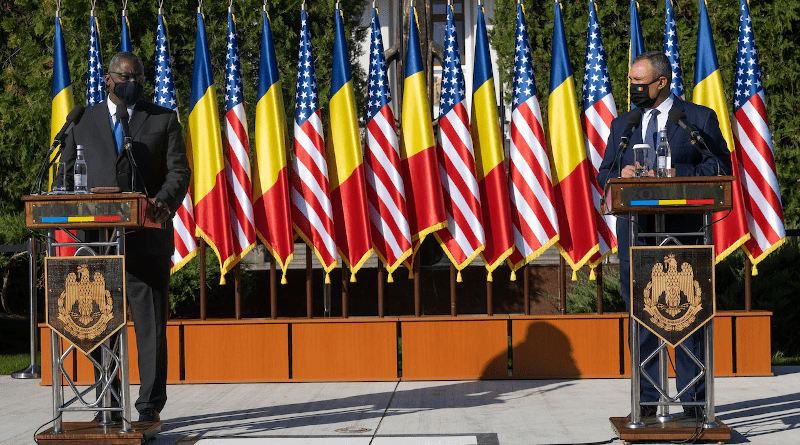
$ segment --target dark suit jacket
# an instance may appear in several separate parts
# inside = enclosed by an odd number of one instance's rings
[[[667,120],[666,131],[671,150],[672,164],[676,176],[709,176],[717,174],[717,164],[713,158],[703,154],[691,144],[691,139],[685,131],[670,120]],[[711,150],[719,159],[723,174],[732,174],[730,153],[721,132],[716,114],[712,109],[675,98],[673,107],[685,113],[688,121],[698,127],[703,138]],[[629,147],[622,156],[621,161],[617,165],[618,150],[621,138],[630,112],[626,112],[612,121],[607,147],[597,177],[599,186],[604,188],[608,179],[618,177],[620,168],[634,163],[632,146],[642,142],[642,131],[641,126],[634,129],[629,142]],[[668,215],[666,219],[666,232],[677,232],[698,231],[702,225],[702,218],[698,215]],[[621,260],[629,260],[629,241],[628,222],[626,218],[617,218],[618,254]],[[651,228],[642,227],[643,231]]]
[[[186,154],[182,130],[174,111],[140,100],[135,106],[129,122],[132,139],[132,152],[150,198],[161,198],[173,213],[179,208],[187,190],[191,173]],[[73,172],[77,144],[83,145],[88,174],[88,187],[116,186],[127,192],[131,189],[131,166],[124,151],[117,156],[107,103],[104,101],[87,109],[80,122],[67,138],[62,155],[67,167],[67,186],[72,188]],[[145,229],[126,235],[126,254],[172,255],[174,249],[171,219],[165,229]],[[142,181],[137,179],[137,190],[142,192]]]

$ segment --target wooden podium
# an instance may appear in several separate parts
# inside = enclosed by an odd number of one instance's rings
[[[52,388],[54,426],[35,436],[39,444],[142,444],[161,431],[161,422],[131,422],[131,408],[128,364],[127,308],[125,290],[124,242],[126,229],[164,227],[146,219],[148,199],[140,193],[112,193],[108,194],[48,194],[24,196],[27,228],[48,229],[47,254],[45,261],[46,301],[46,320],[51,332]],[[77,349],[94,365],[99,377],[88,389],[79,390],[63,367],[64,360]],[[72,233],[70,242],[55,242],[56,230],[92,230],[101,233],[99,241],[84,241]],[[102,412],[102,422],[64,422],[61,417],[66,412]],[[74,257],[57,257],[56,247],[75,247],[77,251]],[[62,379],[72,391],[74,397],[65,401]],[[85,400],[84,396],[96,390],[100,391],[96,400]],[[95,350],[101,350],[101,364],[89,354]],[[115,377],[119,377],[120,389],[118,394],[112,383]],[[112,422],[112,413],[121,414],[122,421]],[[62,354],[62,339],[69,345]],[[112,345],[112,337],[117,339],[116,345]]]
[[[623,441],[667,441],[692,439],[725,443],[730,439],[731,430],[715,416],[714,394],[713,331],[714,299],[712,213],[732,209],[732,175],[706,177],[646,178],[613,178],[606,185],[602,205],[605,212],[626,217],[630,219],[631,273],[630,294],[631,416],[610,418],[614,430]],[[669,393],[668,345],[683,348],[700,369],[700,373],[674,396]],[[698,232],[670,233],[666,231],[665,214],[703,214],[703,228]],[[644,406],[657,406],[657,417],[643,419],[640,412],[640,386],[642,377],[648,380],[660,394],[659,402],[643,402]],[[642,324],[661,340],[653,353],[643,359],[640,349],[640,328]],[[695,357],[681,342],[700,328],[704,329],[704,358]],[[706,401],[680,402],[680,395],[701,378],[705,378]],[[669,415],[669,407],[682,405],[702,408],[704,415],[699,420],[682,414]],[[639,230],[639,214],[655,214],[655,231],[644,233]],[[702,237],[705,246],[677,247],[681,236]],[[646,363],[658,359],[659,381],[655,381],[643,371]],[[654,238],[658,247],[641,247],[640,240]]]

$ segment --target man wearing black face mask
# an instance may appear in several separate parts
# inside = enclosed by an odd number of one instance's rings
[[[731,172],[730,155],[720,129],[716,113],[709,108],[683,101],[670,93],[672,74],[669,59],[660,51],[649,51],[634,58],[629,74],[631,103],[642,111],[642,120],[630,136],[629,147],[642,142],[650,145],[653,159],[649,159],[650,176],[653,176],[655,158],[654,154],[659,130],[666,128],[667,137],[671,147],[672,163],[676,176],[705,176],[718,174],[717,164],[713,157],[703,154],[691,144],[691,138],[668,118],[670,108],[676,108],[685,114],[688,122],[697,126],[710,149],[720,160],[720,166],[724,172]],[[634,176],[633,150],[626,150],[618,162],[620,141],[628,120],[629,111],[613,120],[605,154],[597,175],[598,184],[604,188],[608,179],[616,177],[630,178]],[[630,311],[630,290],[629,219],[618,218],[616,227],[622,295]],[[702,226],[702,217],[698,215],[666,215],[664,229],[668,232],[698,232]],[[696,374],[696,366],[681,348],[676,348],[676,371],[679,389],[683,388]],[[657,337],[643,327],[640,331],[641,358],[647,357],[658,345]],[[702,362],[703,356],[702,330],[698,330],[683,342]],[[705,399],[705,379],[701,380],[680,397],[683,402]],[[660,394],[646,379],[641,378],[641,402],[657,402]],[[653,232],[654,220],[652,215],[641,215],[639,227],[640,232]],[[658,383],[657,360],[651,360],[644,370]],[[652,416],[656,414],[656,406],[642,406],[642,416]],[[699,244],[701,240],[689,237],[681,237],[681,243]],[[685,406],[685,414],[695,417],[695,411],[691,406]]]
[[[77,145],[82,145],[87,166],[89,187],[118,187],[124,191],[131,191],[131,177],[136,176],[135,191],[149,193],[148,217],[158,223],[166,223],[165,229],[144,229],[126,235],[126,288],[135,330],[141,386],[138,399],[135,404],[140,421],[156,421],[166,401],[167,352],[166,345],[166,328],[168,304],[170,259],[174,249],[171,216],[180,206],[188,187],[191,172],[186,155],[182,131],[175,112],[141,100],[144,80],[143,65],[138,57],[128,51],[113,55],[105,79],[109,92],[107,100],[87,109],[82,119],[67,139],[62,157],[67,167],[68,188],[71,184]],[[117,119],[124,115],[129,117],[130,150],[140,173],[135,175],[127,154],[122,131],[123,125]],[[120,107],[125,107],[127,114],[118,112]],[[87,232],[87,238],[99,236]]]

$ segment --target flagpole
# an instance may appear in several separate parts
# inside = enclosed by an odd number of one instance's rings
[[[310,245],[306,244],[305,248],[306,268],[306,294],[307,316],[309,319],[313,318],[313,271],[311,258],[312,256],[312,250]]]

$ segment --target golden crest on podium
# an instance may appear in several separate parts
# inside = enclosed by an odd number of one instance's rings
[[[85,353],[89,353],[107,338],[123,326],[126,321],[124,262],[124,256],[79,256],[75,257],[52,257],[46,258],[45,270],[47,303],[47,324],[60,335]]]
[[[672,346],[678,344],[713,317],[715,312],[714,291],[713,246],[668,246],[666,247],[635,247],[631,249],[631,304],[632,316],[643,325]]]

